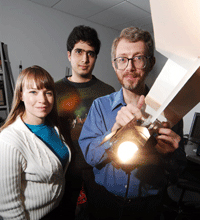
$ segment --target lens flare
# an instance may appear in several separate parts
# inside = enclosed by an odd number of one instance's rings
[[[138,149],[137,145],[132,142],[128,141],[126,141],[119,145],[118,149],[118,153],[117,151],[119,159],[124,163],[126,163],[131,159],[132,159],[134,155]]]

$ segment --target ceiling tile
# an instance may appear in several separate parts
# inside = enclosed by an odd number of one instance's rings
[[[31,1],[45,6],[50,7],[51,7],[60,1],[61,0],[31,0]]]
[[[52,7],[53,9],[61,11],[81,18],[86,19],[91,21],[119,31],[126,27],[132,26],[136,26],[152,32],[153,30],[151,17],[149,0],[29,0],[31,1],[48,7]]]
[[[149,0],[126,0],[129,2],[137,6],[150,13],[151,12],[150,8],[150,4]]]
[[[142,26],[147,25],[152,25],[152,23],[151,16],[147,16],[147,17],[139,19],[133,20],[129,22],[123,23],[125,24],[120,24],[112,27],[115,29],[120,30],[121,30],[126,27],[133,26],[137,27],[142,28]]]
[[[122,2],[124,2],[124,0],[99,0],[101,1],[95,0],[62,0],[57,4],[53,7],[53,8],[70,14],[78,17],[85,18],[89,17],[97,13],[101,12],[106,9],[118,4]]]
[[[149,25],[145,25],[141,26],[141,29],[148,31],[152,36],[154,32],[153,29],[153,25],[151,24],[147,24]]]
[[[88,20],[104,25],[108,27],[115,27],[118,25],[122,24],[135,20],[149,16],[149,13],[143,10],[142,10],[135,6],[127,2],[124,2],[117,5],[102,12],[88,18]]]
[[[138,19],[134,21],[136,26],[142,26],[144,24],[152,24],[152,19],[150,14],[149,16],[139,19]]]

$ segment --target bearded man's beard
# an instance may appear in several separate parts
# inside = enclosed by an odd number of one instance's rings
[[[122,78],[118,77],[118,74],[117,76],[119,81],[122,86],[123,87],[128,90],[135,93],[141,92],[141,88],[142,89],[144,88],[144,84],[145,76],[144,76],[138,80],[134,82],[127,80],[126,80],[125,84],[123,80],[127,75],[133,75],[134,78],[135,76],[135,78],[139,76],[139,74],[134,74],[126,73],[128,74],[124,74]]]

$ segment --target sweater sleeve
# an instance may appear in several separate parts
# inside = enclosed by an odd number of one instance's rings
[[[2,142],[1,141],[0,152],[0,206],[0,216],[4,219],[14,219],[16,220],[27,219],[26,217],[24,205],[24,198],[22,194],[21,187],[21,181],[23,170],[23,163],[25,166],[25,160],[22,155],[18,150],[11,146]]]

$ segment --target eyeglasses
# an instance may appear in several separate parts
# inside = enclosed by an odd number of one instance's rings
[[[130,59],[133,63],[136,69],[143,69],[145,68],[147,63],[147,59],[151,58],[149,57],[151,56],[146,57],[148,56],[136,56],[132,58],[122,57],[115,58],[114,61],[115,66],[118,70],[122,70],[126,69],[126,68],[128,65]]]
[[[78,49],[73,50],[75,51],[75,55],[78,56],[83,56],[84,52],[85,54],[86,52],[87,56],[94,58],[96,57],[96,53],[93,51],[86,51],[82,49],[76,48]]]

